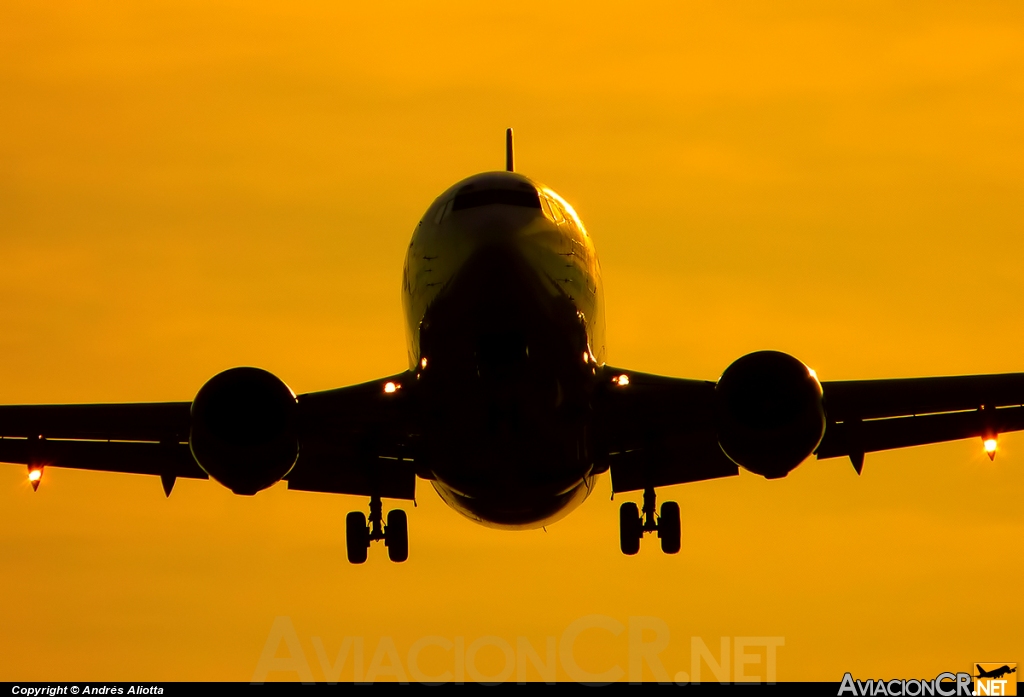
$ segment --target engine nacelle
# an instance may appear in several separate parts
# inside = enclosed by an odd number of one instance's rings
[[[768,478],[782,478],[814,452],[824,435],[825,421],[821,385],[812,371],[796,358],[784,353],[773,351],[760,351],[739,358],[724,371],[716,386],[716,402],[719,443],[723,451],[732,461],[750,471]]]
[[[296,423],[297,400],[293,392],[278,378],[265,370],[249,367],[239,367],[222,372],[210,379],[199,391],[192,403],[190,445],[193,456],[202,469],[211,477],[237,494],[252,495],[280,481],[294,467],[299,451]]]

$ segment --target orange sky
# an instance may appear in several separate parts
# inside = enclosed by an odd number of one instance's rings
[[[0,403],[186,400],[215,372],[240,363],[267,367],[301,393],[374,378],[405,368],[399,295],[400,264],[412,228],[433,197],[462,176],[503,165],[502,129],[516,127],[518,170],[555,188],[575,206],[599,247],[607,289],[609,361],[640,370],[711,379],[746,351],[771,348],[794,353],[828,379],[1024,371],[1024,11],[1018,3],[822,5],[631,3],[405,4],[155,3],[98,6],[7,1],[0,15]],[[426,485],[410,514],[411,560],[394,566],[376,546],[362,568],[344,561],[343,515],[366,505],[360,498],[271,490],[249,500],[208,482],[180,482],[168,501],[154,478],[51,470],[34,496],[20,467],[0,465],[0,680],[249,680],[277,615],[289,617],[317,680],[324,678],[313,637],[333,656],[346,637],[362,637],[368,655],[388,636],[401,656],[423,637],[543,641],[593,613],[627,625],[630,617],[655,617],[672,632],[661,658],[670,676],[690,670],[691,636],[718,650],[720,637],[779,636],[778,679],[839,680],[848,669],[858,677],[928,677],[983,661],[1022,661],[1024,435],[1007,435],[994,465],[974,441],[869,456],[860,479],[846,460],[807,463],[782,481],[749,476],[662,490],[683,508],[683,551],[664,557],[649,538],[635,559],[617,550],[617,507],[605,478],[588,504],[546,532],[507,533],[477,527],[446,508]],[[577,663],[594,673],[629,665],[627,639],[592,628],[574,645]],[[420,661],[436,673],[452,669],[450,657],[435,646]],[[501,653],[491,645],[475,662],[486,675],[501,670]]]

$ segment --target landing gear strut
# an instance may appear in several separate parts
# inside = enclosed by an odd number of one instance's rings
[[[660,516],[656,516],[656,495],[652,486],[644,490],[642,515],[636,503],[626,502],[620,508],[620,547],[623,554],[634,555],[638,553],[643,535],[648,532],[656,532],[661,541],[661,548],[664,553],[675,554],[680,551],[681,539],[680,509],[676,502],[666,502],[662,504]]]
[[[371,496],[369,520],[362,512],[350,512],[346,518],[346,538],[347,556],[350,563],[359,564],[366,562],[370,543],[377,540],[383,540],[388,550],[388,557],[395,562],[405,562],[408,558],[408,525],[406,512],[402,510],[393,510],[388,512],[386,526],[383,522],[381,501],[379,496]]]

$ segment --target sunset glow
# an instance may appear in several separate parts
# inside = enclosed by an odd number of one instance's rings
[[[191,401],[207,379],[232,366],[260,366],[300,394],[354,384],[393,411],[411,401],[415,377],[397,377],[421,358],[407,351],[402,266],[415,226],[436,197],[464,176],[505,167],[505,128],[515,128],[515,169],[562,195],[596,245],[604,285],[607,346],[570,342],[566,362],[627,403],[655,383],[645,373],[687,378],[700,394],[738,357],[759,350],[783,351],[814,367],[822,381],[1024,372],[1024,3],[938,3],[414,2],[81,3],[5,0],[0,9],[0,405]],[[484,528],[450,510],[426,478],[418,479],[414,502],[384,501],[408,512],[410,560],[394,565],[378,543],[358,568],[345,561],[347,514],[370,514],[369,497],[299,491],[284,481],[254,496],[237,496],[213,480],[178,477],[168,498],[159,477],[53,468],[61,443],[42,443],[48,485],[33,495],[23,465],[0,464],[1,681],[250,681],[276,622],[287,617],[315,680],[353,681],[356,645],[366,672],[385,638],[403,661],[415,647],[425,676],[455,675],[455,646],[475,651],[482,676],[501,674],[505,645],[527,643],[538,656],[595,617],[604,624],[577,632],[572,655],[582,670],[628,678],[631,664],[649,681],[693,674],[692,655],[722,664],[722,646],[731,647],[729,671],[766,681],[766,649],[735,653],[745,637],[776,638],[779,681],[921,677],[1024,656],[1024,511],[1024,434],[1006,432],[983,446],[1001,465],[980,466],[976,430],[961,442],[868,452],[861,477],[846,458],[807,461],[777,481],[748,473],[658,489],[658,502],[679,502],[683,543],[678,555],[662,554],[652,533],[634,557],[619,553],[619,506],[643,493],[612,493],[609,473],[598,475],[579,509],[544,529],[514,532]],[[680,444],[696,437],[675,423],[717,417],[667,405],[650,415]],[[629,654],[631,639],[655,647],[667,626],[662,674]],[[339,433],[388,428],[351,409],[329,425]],[[553,380],[505,386],[555,403],[564,389]],[[432,471],[412,453],[387,451],[374,466]],[[323,447],[314,456],[340,463],[370,457],[363,450]],[[722,460],[718,444],[708,440],[688,467]],[[188,453],[188,423],[178,433],[153,435]],[[447,367],[438,351],[421,383]],[[576,441],[556,445],[588,465]],[[459,260],[429,259],[433,275]],[[284,639],[268,656],[292,656]],[[544,677],[527,661],[527,681]]]

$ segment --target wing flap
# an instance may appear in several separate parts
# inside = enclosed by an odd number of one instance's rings
[[[726,477],[738,475],[738,466],[726,457],[714,439],[705,437],[701,433],[698,437],[678,438],[655,443],[648,443],[647,447],[618,453],[610,453],[609,458],[613,492],[618,493]]]
[[[850,420],[845,422],[829,424],[824,437],[816,452],[818,459],[824,459],[977,437],[981,438],[991,432],[1001,433],[1024,430],[1024,407],[1009,407],[998,409],[969,411],[901,417],[864,421]]]
[[[200,479],[207,479],[208,475],[197,465],[186,443],[107,442],[36,439],[0,438],[0,462],[19,464],[36,464],[51,467]]]
[[[301,456],[295,468],[286,478],[289,490],[368,496],[376,495],[387,498],[414,500],[416,475],[414,462],[379,458],[375,461],[356,462],[315,457],[305,458]]]

